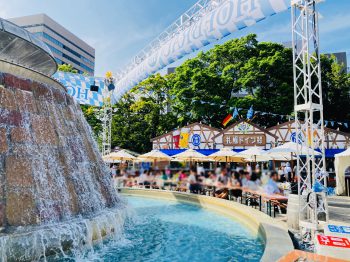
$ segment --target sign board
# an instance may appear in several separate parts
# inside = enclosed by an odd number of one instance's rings
[[[226,146],[264,146],[266,143],[266,135],[262,134],[230,134],[226,135],[223,135],[223,145]]]
[[[321,235],[317,235],[317,239],[319,244],[324,246],[335,247],[339,247],[346,248],[350,249],[350,241],[348,238],[344,238],[338,237]]]
[[[316,236],[315,243],[315,251],[317,254],[336,258],[348,260],[350,256],[350,240],[347,238],[332,236],[320,234]],[[333,229],[337,230],[336,228]]]

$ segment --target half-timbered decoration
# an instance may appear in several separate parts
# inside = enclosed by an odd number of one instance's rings
[[[181,149],[185,148],[198,149],[213,149],[213,137],[217,135],[220,131],[220,130],[201,123],[194,123],[189,125],[170,132],[152,139],[150,140],[153,144],[153,149]]]
[[[291,121],[266,129],[271,133],[278,137],[277,144],[283,144],[287,142],[291,141],[295,142],[304,140],[306,136],[305,135],[307,131],[305,130],[300,134],[298,138],[296,137],[295,128],[295,121]],[[339,131],[325,127],[325,149],[345,149],[350,147],[350,134]],[[316,130],[313,135],[315,138],[315,141],[320,135]]]
[[[225,147],[235,149],[243,149],[251,147],[256,146],[263,149],[268,149],[272,148],[275,144],[277,140],[277,136],[276,136],[265,129],[260,127],[253,123],[240,120],[222,131],[216,135],[213,139],[214,144],[214,148],[219,149]]]

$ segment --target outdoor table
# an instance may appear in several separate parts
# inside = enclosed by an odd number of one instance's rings
[[[288,200],[288,197],[282,195],[274,194],[270,195],[264,192],[262,193],[261,194],[261,198],[267,202],[267,214],[269,214],[269,216],[272,216],[272,201],[285,202],[289,201]],[[274,211],[274,217],[275,215],[275,209]]]
[[[286,202],[288,201],[288,197],[282,195],[274,194],[268,194],[262,191],[257,191],[246,188],[243,188],[243,192],[250,194],[259,198],[259,211],[262,211],[262,201],[264,201],[264,199],[267,203],[267,215],[268,213],[271,217],[272,215],[272,201],[276,200],[277,201],[281,201]]]

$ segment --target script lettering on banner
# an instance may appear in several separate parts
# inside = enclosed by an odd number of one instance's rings
[[[349,239],[345,238],[336,237],[330,236],[321,235],[317,235],[318,242],[322,245],[326,246],[337,247],[350,248],[350,243]]]
[[[226,146],[265,146],[266,144],[266,135],[262,134],[226,134],[228,135],[223,135],[223,145]]]

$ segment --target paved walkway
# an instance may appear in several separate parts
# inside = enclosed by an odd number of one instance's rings
[[[337,196],[333,196],[328,198],[329,218],[331,222],[338,222],[350,224],[350,197]]]

